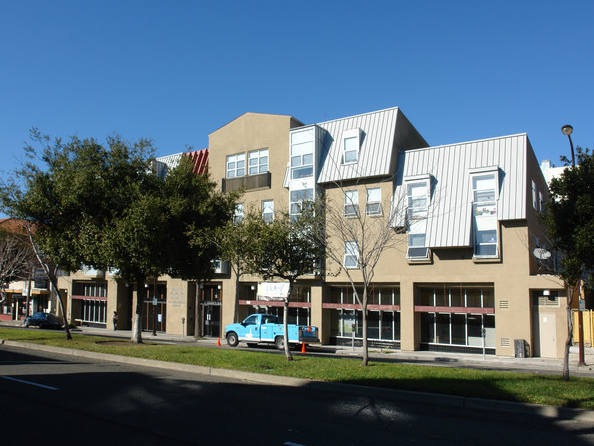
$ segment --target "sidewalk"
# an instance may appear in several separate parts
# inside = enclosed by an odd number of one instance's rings
[[[485,359],[479,354],[435,352],[429,351],[403,351],[392,349],[369,348],[369,356],[371,360],[378,361],[398,362],[423,365],[513,371],[549,375],[561,375],[563,370],[563,359],[534,357],[526,358],[517,358],[509,356],[502,356],[486,355]],[[159,333],[155,337],[151,332],[143,331],[142,336],[143,340],[152,342],[182,344],[193,345],[216,348],[229,348],[224,339],[220,339],[221,346],[217,347],[218,338],[204,338],[197,340],[192,337]],[[586,366],[578,366],[578,349],[576,345],[570,349],[569,363],[570,367],[570,376],[594,378],[594,347],[585,347],[585,360]],[[308,352],[327,355],[356,358],[361,356],[361,347],[322,345],[308,345]],[[117,338],[127,340],[131,338],[131,330],[122,330],[114,331],[109,329],[86,327],[73,328],[72,333],[76,333]],[[1,321],[0,325],[19,326],[18,321]],[[294,354],[301,354],[297,350]]]
[[[369,348],[370,360],[396,362],[425,365],[500,370],[552,375],[561,375],[563,370],[563,359],[534,357],[528,358],[517,358],[509,356],[502,356],[486,355],[485,359],[479,354],[434,352],[428,351],[407,351],[373,348]],[[189,344],[210,347],[216,347],[218,338],[204,338],[197,341],[192,337],[159,333],[155,336],[150,332],[144,331],[142,334],[143,340],[154,342]],[[585,358],[586,366],[578,366],[578,349],[576,345],[570,349],[570,376],[574,376],[594,378],[594,348],[589,347],[585,348]],[[310,345],[307,350],[313,353],[356,358],[361,356],[361,347],[342,346],[324,345]],[[84,327],[80,327],[73,332],[126,339],[131,339],[131,330],[122,330],[114,331],[107,329]],[[224,339],[220,339],[221,348],[229,348]]]

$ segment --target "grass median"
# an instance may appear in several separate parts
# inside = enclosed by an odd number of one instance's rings
[[[283,353],[272,351],[268,353],[204,347],[152,343],[134,344],[128,341],[74,334],[72,340],[66,340],[63,333],[9,328],[0,328],[0,339],[28,342],[67,348],[204,366],[310,379],[322,381],[346,383],[394,389],[453,395],[586,409],[594,410],[594,378],[572,378],[566,383],[560,377],[487,370],[476,370],[447,367],[423,366],[377,362],[371,362],[368,367],[360,367],[360,359],[333,358],[295,355],[293,362],[286,361]]]

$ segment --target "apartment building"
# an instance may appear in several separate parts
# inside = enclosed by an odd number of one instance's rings
[[[245,191],[236,208],[235,218],[239,220],[248,208],[257,209],[268,220],[279,210],[298,216],[302,202],[323,195],[333,203],[343,206],[342,218],[364,217],[392,228],[398,242],[396,248],[384,251],[374,271],[368,314],[370,344],[405,350],[431,350],[514,355],[518,346],[535,356],[562,357],[566,331],[565,294],[562,282],[546,273],[532,252],[546,239],[538,218],[549,191],[527,136],[522,134],[430,147],[398,107],[314,124],[305,125],[291,116],[247,113],[209,134],[208,172],[220,189],[227,192],[241,188]],[[238,282],[227,262],[217,262],[214,280],[201,286],[164,276],[149,285],[144,328],[178,334],[222,337],[225,325],[258,311],[282,316],[282,304],[266,295],[269,289],[258,276],[241,276]],[[340,240],[344,253],[341,265],[327,265],[328,271],[299,279],[290,306],[290,323],[318,325],[323,343],[342,344],[361,341],[362,316],[344,269],[357,279],[359,258],[358,245]],[[135,294],[133,284],[119,283],[105,272],[103,277],[85,276],[82,271],[65,285],[73,320],[95,301],[100,301],[99,323],[86,316],[79,321],[107,326],[113,311],[118,311],[120,328],[129,328]],[[98,283],[99,288],[83,288]]]
[[[564,285],[553,276],[543,275],[533,251],[545,238],[538,220],[548,189],[527,136],[522,134],[434,147],[430,147],[397,107],[311,125],[302,125],[292,117],[247,113],[210,135],[210,173],[224,190],[247,187],[237,212],[248,206],[262,210],[263,216],[279,209],[298,215],[301,202],[323,194],[334,203],[344,203],[344,218],[362,214],[383,220],[398,232],[399,248],[384,252],[375,270],[368,315],[370,343],[409,350],[425,349],[482,353],[483,343],[487,354],[514,355],[518,340],[529,346],[532,355],[562,357],[566,326]],[[347,243],[341,272],[300,279],[290,306],[290,322],[319,325],[324,343],[348,343],[361,341],[362,316],[343,268],[357,269],[357,247]],[[241,277],[239,300],[235,301],[235,279],[230,276],[216,282],[222,326],[232,321],[236,313],[241,317],[253,312],[266,312],[282,315],[281,303],[266,298],[258,277]]]

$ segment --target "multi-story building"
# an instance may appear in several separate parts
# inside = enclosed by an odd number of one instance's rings
[[[534,356],[562,357],[566,330],[565,295],[562,281],[545,273],[532,251],[544,244],[544,234],[538,218],[549,191],[526,134],[431,147],[398,108],[393,108],[306,126],[291,116],[246,113],[209,135],[208,172],[223,191],[245,189],[234,218],[240,219],[247,208],[258,209],[267,220],[277,211],[300,212],[302,202],[323,195],[331,202],[343,206],[341,218],[364,217],[394,229],[398,248],[384,251],[375,269],[369,301],[368,334],[371,343],[409,350],[429,349],[453,351],[485,352],[500,355],[514,355],[515,347],[526,342]],[[173,333],[193,334],[195,325],[201,335],[221,337],[223,326],[256,311],[282,314],[281,303],[268,299],[261,278],[243,275],[238,282],[226,262],[218,262],[214,281],[199,287],[169,278],[158,278],[158,299],[166,308],[158,319],[167,321],[160,329]],[[323,343],[348,343],[361,340],[361,314],[345,271],[346,267],[357,282],[360,255],[355,241],[334,240],[344,251],[343,263],[330,274],[310,275],[299,280],[290,305],[290,322],[318,325]],[[113,299],[107,290],[106,314],[115,309],[132,308],[133,291],[119,283]],[[127,324],[132,311],[120,313],[121,327]]]

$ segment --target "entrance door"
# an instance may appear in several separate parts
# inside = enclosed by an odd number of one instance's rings
[[[556,333],[556,317],[554,313],[539,313],[538,334],[539,332],[539,343],[540,357],[557,358]]]
[[[214,304],[202,304],[203,324],[203,335],[207,337],[220,337],[220,313],[221,315],[220,306],[218,302]]]

